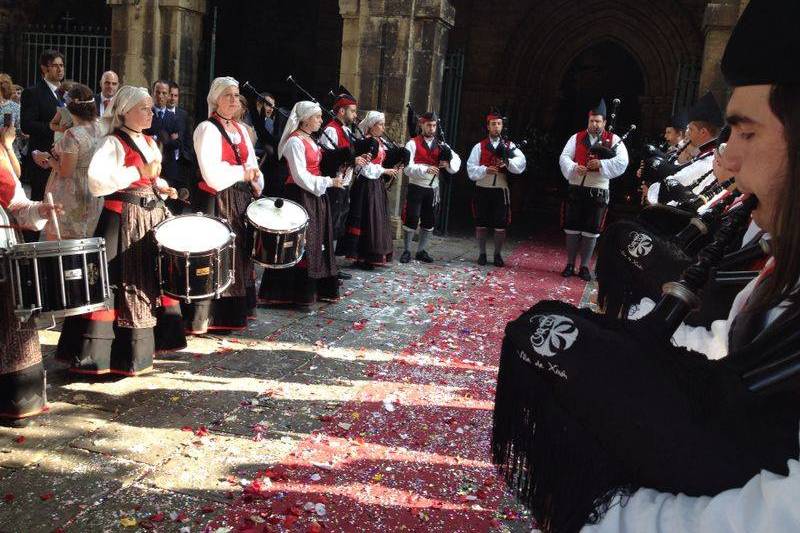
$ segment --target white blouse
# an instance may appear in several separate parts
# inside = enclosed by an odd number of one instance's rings
[[[246,133],[242,136],[247,147],[248,156],[243,166],[229,163],[221,159],[223,137],[215,125],[207,120],[202,122],[196,127],[193,136],[195,151],[202,176],[207,185],[217,191],[222,191],[238,182],[244,181],[245,170],[253,168],[258,169],[258,163],[256,159],[255,152],[251,139]],[[263,174],[259,170],[258,185],[263,191],[264,183]],[[238,134],[229,135],[233,143],[237,145]]]
[[[125,148],[121,141],[114,135],[108,135],[100,141],[100,145],[93,156],[88,169],[88,181],[89,191],[96,197],[105,196],[127,188],[141,178],[137,167],[125,166]],[[148,142],[144,135],[132,136],[132,140],[149,162],[162,160],[161,153],[154,141]],[[161,178],[156,179],[156,185],[160,187],[168,187],[167,182]]]
[[[409,177],[409,182],[418,186],[429,188],[438,188],[438,176],[434,179],[432,175],[427,173],[428,165],[416,163],[414,161],[416,149],[416,143],[413,138],[404,146],[410,153],[409,163],[404,169],[404,174]],[[452,158],[444,168],[448,173],[453,174],[457,173],[461,167],[461,160],[458,154],[452,149]],[[429,142],[423,138],[429,148],[432,146],[433,138]]]
[[[286,143],[284,153],[293,180],[298,186],[316,196],[321,196],[326,193],[327,188],[332,186],[333,180],[327,176],[317,176],[308,171],[305,153],[305,143],[299,136],[290,136]],[[311,149],[317,152],[322,149],[311,141]]]
[[[42,202],[29,200],[25,194],[23,186],[15,176],[15,188],[13,196],[6,210],[10,214],[14,217],[18,225],[37,231],[41,231],[46,225],[49,219],[40,215],[38,209]]]

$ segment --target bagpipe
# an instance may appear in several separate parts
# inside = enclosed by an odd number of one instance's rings
[[[317,143],[323,151],[320,169],[323,175],[334,176],[342,172],[343,168],[355,166],[355,157],[365,155],[371,159],[377,155],[379,149],[377,139],[364,137],[362,133],[360,138],[347,129],[342,128],[348,138],[348,146],[341,147],[324,131],[324,127],[320,127],[320,138],[325,137],[332,148],[323,144]],[[325,116],[334,121],[339,120],[331,109],[322,105],[312,94],[305,89],[290,75],[286,81],[294,87],[314,103],[319,104]],[[360,132],[358,125],[353,126]]]
[[[640,219],[619,221],[609,225],[604,231],[599,243],[596,267],[598,287],[598,303],[603,312],[611,316],[625,318],[645,297],[655,302],[660,295],[663,284],[679,279],[681,272],[690,265],[701,248],[709,243],[715,232],[740,206],[731,207],[738,193],[723,199],[701,215],[695,215],[677,232],[663,232],[652,224]],[[687,325],[708,327],[712,321],[726,318],[734,298],[741,288],[757,274],[758,264],[768,255],[769,249],[749,248],[748,254],[741,254],[740,244],[744,227],[726,252],[719,271],[715,270],[706,292],[714,297],[704,299],[701,306],[687,317]]]
[[[589,158],[603,160],[611,159],[615,157],[618,146],[624,142],[637,128],[636,124],[632,124],[627,132],[621,136],[617,142],[613,144],[607,144],[601,140],[590,147],[589,152]],[[617,112],[622,99],[616,98],[612,100],[611,112],[609,114],[609,121],[606,129],[609,133],[613,133],[616,126]]]
[[[667,283],[653,312],[636,322],[596,313],[560,302],[542,301],[507,325],[501,353],[493,417],[492,456],[507,481],[545,532],[573,532],[601,519],[611,505],[624,504],[626,496],[643,487],[691,496],[712,495],[742,485],[763,469],[787,475],[786,460],[798,455],[797,421],[800,417],[800,388],[795,381],[799,357],[787,362],[787,355],[800,352],[797,318],[767,330],[753,342],[732,350],[726,358],[711,362],[702,354],[672,345],[669,338],[699,301],[699,295],[714,268],[749,219],[756,202],[752,196],[728,216],[711,243],[704,247],[676,282]]]
[[[437,114],[436,119],[437,127],[435,137],[435,143],[434,147],[438,146],[440,150],[439,155],[439,161],[450,162],[452,158],[453,153],[452,149],[446,140],[445,133],[442,127],[440,119]],[[409,135],[412,138],[419,134],[418,126],[420,118],[416,113],[411,103],[406,103],[407,111],[407,118],[406,122]]]

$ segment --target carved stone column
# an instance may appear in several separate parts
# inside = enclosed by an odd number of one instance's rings
[[[455,11],[449,0],[418,0],[414,2],[399,0],[339,0],[340,13],[343,18],[343,28],[340,82],[356,95],[359,101],[359,108],[365,111],[375,109],[386,113],[387,134],[398,143],[405,143],[408,137],[405,126],[406,104],[411,101],[417,112],[439,108],[448,32],[454,25]],[[389,206],[395,237],[400,235],[401,200],[407,179],[392,188],[389,195]]]
[[[198,58],[203,37],[203,16],[206,11],[206,0],[106,0],[112,9],[112,68],[119,74],[122,84],[150,87],[156,79],[162,78],[174,81],[181,87],[181,106],[187,108],[192,115],[197,87]]]
[[[722,105],[727,99],[727,88],[720,70],[720,63],[731,32],[738,19],[740,8],[738,0],[732,0],[716,3],[709,3],[706,7],[703,25],[705,40],[702,67],[699,86],[699,95],[702,96],[707,91],[711,90]]]

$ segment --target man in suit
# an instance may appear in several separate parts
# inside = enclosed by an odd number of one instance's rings
[[[159,79],[153,84],[152,97],[154,102],[152,123],[150,128],[144,131],[145,134],[152,136],[160,148],[162,153],[161,177],[165,179],[171,187],[178,188],[182,186],[177,157],[179,153],[181,142],[178,121],[175,115],[167,110],[169,102],[169,81]],[[180,204],[175,201],[168,202],[168,206],[175,212],[179,210]]]
[[[187,110],[179,107],[180,99],[180,89],[176,82],[170,82],[169,87],[169,100],[167,111],[173,114],[177,120],[179,131],[180,148],[178,150],[178,163],[181,186],[191,189],[192,179],[194,175],[195,161],[195,157],[193,147],[193,122]]]
[[[64,56],[56,50],[45,50],[40,57],[40,66],[42,78],[37,80],[36,84],[24,90],[21,96],[21,114],[20,125],[23,132],[29,136],[28,152],[23,160],[22,179],[31,186],[31,200],[43,200],[45,187],[51,169],[34,161],[32,155],[34,151],[49,152],[52,148],[54,133],[50,126],[58,107],[63,104],[63,100],[55,93],[64,77],[65,67]],[[32,235],[26,234],[26,240]]]
[[[102,117],[106,109],[109,108],[119,87],[119,79],[117,75],[114,71],[107,71],[102,74],[100,81],[101,92],[95,95],[95,101],[99,116]]]

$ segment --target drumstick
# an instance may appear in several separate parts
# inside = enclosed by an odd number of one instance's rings
[[[60,228],[59,227],[56,210],[54,200],[51,192],[47,192],[47,203],[52,207],[51,216],[55,231],[57,240],[61,240]]]

